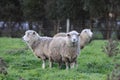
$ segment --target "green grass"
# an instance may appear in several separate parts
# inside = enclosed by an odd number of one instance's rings
[[[93,41],[82,50],[78,58],[78,68],[67,70],[63,69],[59,69],[56,63],[51,70],[48,66],[48,62],[47,61],[47,65],[46,69],[42,69],[41,67],[42,61],[34,56],[31,50],[29,49],[23,49],[27,46],[26,45],[21,39],[15,38],[0,38],[0,57],[1,57],[7,62],[9,67],[8,68],[8,75],[4,76],[5,75],[0,74],[0,80],[2,79],[5,80],[17,80],[21,77],[25,79],[26,80],[106,80],[107,78],[107,74],[111,72],[113,68],[113,66],[112,59],[108,57],[105,53],[103,53],[101,48],[104,44],[105,41],[103,40],[95,40]]]

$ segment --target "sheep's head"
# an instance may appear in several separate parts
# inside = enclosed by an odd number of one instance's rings
[[[23,40],[28,43],[32,41],[35,41],[39,39],[39,37],[38,33],[32,30],[27,30],[25,33],[24,37],[23,35]]]
[[[67,33],[67,37],[69,41],[68,42],[73,46],[78,45],[79,39],[80,34],[76,31],[72,31]]]
[[[92,38],[93,34],[94,33],[90,30],[92,29],[83,29],[81,33],[81,36],[83,34],[88,36],[88,37]]]

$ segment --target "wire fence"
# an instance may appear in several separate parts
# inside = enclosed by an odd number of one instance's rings
[[[56,24],[52,22],[48,22],[42,23],[39,22],[39,24],[35,22],[32,23],[32,27],[30,27],[29,22],[16,23],[16,22],[7,23],[5,22],[0,22],[0,36],[3,37],[3,36],[8,37],[21,37],[23,36],[25,31],[29,29],[32,29],[38,32],[40,35],[45,36],[51,36],[51,37],[55,35],[56,33],[61,32],[66,32],[67,28],[66,27],[66,23],[65,21],[59,24]],[[71,24],[70,26],[70,30],[68,31],[74,30],[78,31],[80,33],[83,29],[87,28],[91,29],[94,34],[93,37],[95,39],[106,39],[111,38],[120,39],[120,24],[118,24],[114,26],[112,25],[108,27],[104,24],[103,23],[99,25],[96,25],[96,23],[93,23],[92,25],[88,23],[85,24],[87,25],[84,25],[80,23],[76,24],[77,25],[73,24],[75,25]]]

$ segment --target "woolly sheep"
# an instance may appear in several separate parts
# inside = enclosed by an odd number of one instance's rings
[[[81,33],[80,32],[80,37],[81,41],[80,44],[80,48],[83,49],[85,45],[87,45],[90,41],[92,37],[93,34],[91,30],[89,29],[83,29]],[[66,33],[61,33],[63,32],[59,33],[56,34],[56,36],[55,34],[53,38],[58,37],[65,37],[66,35]]]
[[[78,55],[80,51],[80,48],[79,43],[80,45],[79,41],[80,43],[79,37],[79,33],[76,31],[72,31],[68,33],[67,32],[65,37],[59,37],[53,38],[53,39],[50,44],[49,49],[50,59],[49,57],[50,63],[50,67],[52,67],[52,62],[56,62],[60,64],[58,65],[61,65],[61,63],[65,63],[66,67],[67,70],[69,67],[69,65],[71,69],[73,67],[74,69],[74,65],[70,65],[73,63],[76,63],[76,60]]]
[[[89,29],[83,29],[80,35],[80,36],[81,41],[80,46],[82,50],[86,44],[87,45],[90,41],[93,35],[92,31]]]
[[[48,55],[49,57],[48,51],[49,43],[51,42],[52,38],[50,37],[42,37],[38,35],[38,33],[32,30],[27,30],[25,33],[24,37],[23,35],[23,40],[26,42],[29,47],[30,49],[31,47],[32,52],[33,50],[34,55],[38,57],[39,59],[40,57],[43,63],[42,62],[42,67],[44,70],[45,66],[45,61],[49,58]]]

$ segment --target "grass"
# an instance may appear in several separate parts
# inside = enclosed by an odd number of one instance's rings
[[[56,63],[51,70],[48,66],[48,62],[47,61],[47,65],[46,69],[42,69],[41,67],[42,61],[33,55],[32,51],[30,49],[26,49],[26,45],[21,39],[17,38],[0,38],[0,57],[1,57],[7,62],[9,67],[8,68],[8,75],[3,76],[5,75],[0,74],[0,80],[2,79],[5,80],[19,80],[21,77],[26,80],[106,80],[107,78],[107,74],[111,72],[113,68],[113,66],[112,59],[108,57],[104,52],[103,54],[101,47],[105,45],[104,42],[106,41],[102,40],[95,40],[93,41],[82,50],[81,53],[78,58],[78,68],[67,70],[63,69],[59,69]]]

